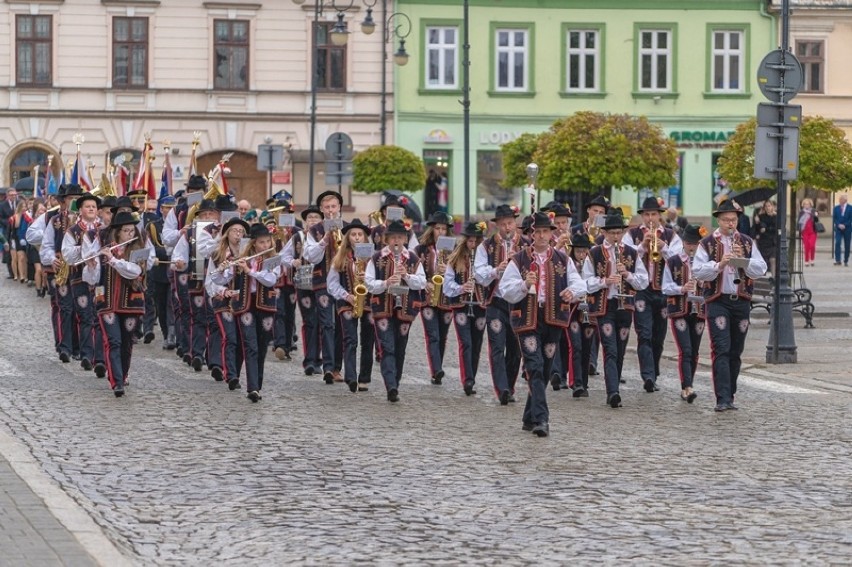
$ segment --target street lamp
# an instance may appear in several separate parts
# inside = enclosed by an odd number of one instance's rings
[[[311,74],[311,99],[310,132],[309,175],[309,203],[313,202],[314,188],[315,156],[315,147],[317,112],[317,94],[318,48],[316,38],[316,30],[325,5],[323,0],[315,0],[313,24],[311,36],[313,44],[312,49]],[[338,46],[347,45],[349,32],[344,19],[344,12],[348,11],[354,4],[355,0],[349,0],[345,8],[342,3],[339,7],[337,0],[332,0],[330,4],[331,8],[337,11],[337,21],[330,32],[329,36],[333,45]],[[304,4],[305,0],[291,0],[295,5],[300,6]]]

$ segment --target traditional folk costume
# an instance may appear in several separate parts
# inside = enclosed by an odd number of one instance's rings
[[[554,360],[550,378],[550,382],[553,390],[568,389],[571,382],[570,377],[571,371],[569,367],[572,366],[570,344],[568,333],[563,333],[560,337],[556,356]],[[564,233],[568,242],[562,247],[556,245],[562,235],[558,226],[559,219],[564,218],[569,224],[572,214],[570,206],[553,200],[540,210],[549,214],[556,226],[550,243],[553,247],[560,250],[569,255],[571,241],[570,236],[570,228]]]
[[[586,301],[585,292],[572,301],[571,321],[568,330],[568,337],[570,346],[568,370],[568,385],[572,390],[573,398],[588,397],[588,382],[593,339],[596,335],[596,328],[588,315],[589,305]],[[588,252],[592,244],[588,235],[582,234],[577,234],[572,237],[570,259],[579,273],[582,273],[585,256],[581,262],[577,257],[580,250]]]

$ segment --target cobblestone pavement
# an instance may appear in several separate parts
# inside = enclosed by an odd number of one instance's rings
[[[718,564],[723,562],[846,564],[852,550],[852,471],[850,394],[744,378],[737,399],[740,412],[713,413],[708,374],[698,377],[699,398],[693,407],[679,401],[674,364],[667,360],[660,393],[643,393],[632,353],[625,368],[624,409],[606,408],[601,377],[595,377],[590,399],[575,400],[566,392],[549,392],[552,437],[540,440],[520,430],[524,392],[516,403],[502,408],[492,396],[485,355],[475,397],[464,397],[459,384],[454,338],[448,348],[447,375],[441,388],[428,383],[420,323],[414,326],[398,405],[388,403],[376,367],[370,392],[352,395],[341,383],[330,386],[301,374],[299,362],[268,361],[263,401],[254,405],[203,373],[196,374],[156,343],[135,348],[128,396],[115,400],[105,382],[71,364],[62,365],[52,353],[47,302],[12,284],[0,286],[0,363],[0,424],[29,448],[46,473],[87,511],[128,558],[139,564],[348,564],[359,561],[383,564],[555,564],[579,559],[586,563]]]

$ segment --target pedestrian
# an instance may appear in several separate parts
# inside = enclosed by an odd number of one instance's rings
[[[419,257],[405,246],[409,238],[408,230],[402,221],[392,221],[384,231],[385,246],[373,255],[366,268],[365,283],[370,294],[370,302],[377,340],[380,346],[381,372],[386,387],[388,402],[399,402],[398,391],[403,370],[410,326],[418,314],[426,281],[425,273]],[[402,287],[408,287],[407,293],[403,292]]]
[[[328,273],[327,286],[328,292],[336,300],[336,311],[339,317],[343,340],[343,361],[344,380],[351,392],[366,391],[371,380],[375,334],[364,281],[367,260],[355,257],[355,247],[360,244],[370,244],[369,237],[370,230],[361,220],[355,218],[342,229],[343,239]],[[357,352],[360,343],[360,364],[356,366]]]
[[[777,236],[777,213],[775,204],[771,199],[764,202],[762,207],[755,212],[751,232],[752,236],[756,242],[761,254],[768,264],[770,273],[775,275],[775,260],[778,237]]]
[[[622,241],[627,224],[617,209],[612,209],[605,218],[601,231],[603,238],[602,243],[591,248],[583,266],[583,278],[587,283],[589,314],[596,326],[600,345],[603,351],[605,384],[607,397],[606,402],[612,408],[622,407],[619,389],[620,379],[632,320],[631,313],[634,309],[633,302],[637,292],[648,287],[648,276],[644,263],[639,259],[637,250]]]
[[[834,207],[833,214],[834,244],[834,254],[835,260],[834,265],[839,266],[841,262],[841,241],[843,245],[843,264],[848,267],[848,263],[850,254],[850,241],[852,241],[852,207],[847,204],[847,195],[844,194],[839,196],[839,203]]]
[[[549,214],[537,211],[533,216],[532,227],[532,244],[521,249],[512,258],[499,284],[502,296],[512,305],[511,322],[519,340],[530,391],[522,419],[522,429],[531,431],[538,437],[549,436],[549,411],[546,398],[546,387],[558,346],[560,335],[564,334],[570,322],[570,310],[568,306],[576,296],[585,292],[586,286],[572,262],[563,251],[552,247],[552,238],[555,227]]]
[[[421,315],[426,343],[427,360],[430,370],[431,384],[440,386],[444,375],[443,364],[449,327],[453,319],[453,311],[448,302],[441,285],[434,284],[436,277],[441,278],[445,276],[448,253],[437,249],[437,240],[452,232],[454,225],[452,217],[442,211],[435,211],[427,222],[427,228],[420,237],[415,251],[421,259],[427,280],[426,287],[426,302],[421,310]]]
[[[233,293],[229,293],[233,315],[238,321],[239,338],[246,372],[248,399],[254,404],[262,399],[261,393],[263,384],[265,360],[269,342],[272,338],[274,318],[277,300],[277,291],[274,287],[280,275],[280,266],[269,269],[263,267],[263,258],[275,252],[271,233],[263,223],[249,224],[249,244],[234,264],[230,264],[223,270],[210,271],[210,281],[219,286],[228,286]],[[245,225],[230,225],[241,226],[245,231]]]
[[[681,386],[681,399],[692,405],[697,396],[693,388],[693,384],[699,356],[699,350],[706,319],[703,297],[699,298],[701,292],[699,283],[694,276],[692,266],[694,257],[700,241],[707,233],[706,228],[696,225],[687,225],[682,234],[684,252],[668,258],[663,278],[663,291],[668,297],[668,316],[678,353],[678,367]]]
[[[818,229],[822,227],[822,231],[825,230],[820,221],[812,200],[809,198],[804,198],[801,203],[797,225],[801,235],[804,255],[804,266],[815,266],[815,254],[817,237]],[[772,266],[771,260],[769,265]]]
[[[737,409],[733,402],[737,389],[737,381],[741,365],[741,358],[748,330],[754,278],[761,277],[766,271],[767,266],[758,248],[750,237],[735,230],[742,208],[733,200],[727,199],[720,202],[713,214],[720,226],[715,231],[701,240],[694,259],[693,270],[695,278],[705,283],[703,287],[712,353],[712,376],[716,401],[715,411],[720,412]],[[729,264],[733,258],[748,258],[747,268],[735,267]]]
[[[478,223],[468,223],[462,233],[456,247],[447,260],[444,276],[443,291],[453,307],[453,319],[459,346],[459,367],[461,384],[466,395],[470,396],[476,393],[474,389],[486,325],[486,308],[484,304],[485,289],[475,281],[474,260],[477,248],[483,240],[488,224],[482,221]]]
[[[680,215],[678,208],[673,206],[667,209],[665,215],[665,220],[666,226],[674,231],[677,235],[682,237],[684,230],[689,223],[686,217]]]
[[[28,262],[34,266],[34,279],[37,296],[42,298],[46,296],[47,288],[47,284],[44,272],[42,268],[38,245],[27,240],[27,254]],[[33,219],[39,219],[47,211],[44,202],[39,198],[34,201],[32,216]],[[28,233],[31,232],[28,227]]]
[[[103,243],[98,240],[84,242],[81,251],[82,258],[90,258],[83,267],[82,279],[94,287],[94,297],[103,339],[108,378],[115,397],[122,397],[129,382],[129,372],[132,355],[134,332],[145,309],[144,282],[144,271],[153,267],[154,257],[150,254],[140,263],[131,262],[132,252],[146,248],[137,227],[138,220],[132,213],[122,212],[114,215]]]

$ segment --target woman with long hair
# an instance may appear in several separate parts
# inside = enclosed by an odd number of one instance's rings
[[[263,267],[264,258],[275,253],[272,236],[265,224],[257,223],[250,225],[249,235],[250,241],[246,249],[233,264],[220,271],[213,271],[210,276],[212,283],[221,286],[228,286],[232,293],[229,294],[233,315],[238,318],[239,339],[246,370],[248,398],[252,403],[256,403],[262,399],[261,393],[263,382],[265,357],[269,341],[272,337],[278,290],[274,287],[280,275],[280,266],[269,269]]]
[[[443,291],[454,310],[454,324],[459,345],[459,358],[460,378],[465,394],[469,396],[475,394],[474,386],[485,332],[486,320],[483,287],[475,283],[473,265],[477,247],[483,240],[487,226],[485,222],[467,224],[455,249],[449,256],[444,276]]]
[[[819,220],[818,214],[811,199],[807,197],[801,201],[798,225],[802,240],[805,266],[815,266],[815,253],[817,237],[816,224]]]
[[[27,209],[27,204],[25,199],[20,199],[13,216],[9,220],[9,226],[11,258],[10,261],[12,265],[13,274],[20,283],[27,283],[26,242],[25,237],[26,231],[32,219],[27,220],[29,215]]]
[[[47,290],[47,285],[46,276],[43,271],[38,246],[27,243],[27,256],[28,262],[32,264],[34,269],[34,281],[36,288],[37,297],[45,297]],[[32,213],[31,215],[33,219],[37,219],[47,211],[46,207],[44,203],[41,199],[36,199],[33,204]]]
[[[130,261],[134,251],[146,249],[137,227],[138,219],[133,213],[121,212],[114,216],[101,246],[98,239],[90,240],[88,236],[84,237],[81,255],[86,261],[83,270],[83,279],[95,288],[94,294],[103,340],[108,378],[115,397],[123,397],[127,383],[133,347],[134,332],[145,309],[145,272],[154,266],[154,258],[150,253],[138,263]]]
[[[223,368],[214,371],[214,379],[226,381],[231,392],[240,388],[239,375],[242,364],[242,349],[238,349],[238,329],[231,306],[231,300],[239,295],[239,291],[213,282],[213,272],[222,271],[240,256],[240,243],[249,230],[249,224],[235,216],[226,222],[221,231],[219,243],[210,258],[205,285],[211,301],[216,321],[222,336],[222,354]]]
[[[427,361],[429,365],[432,385],[441,385],[444,374],[443,364],[449,327],[453,319],[453,311],[442,291],[442,287],[434,285],[432,279],[437,275],[443,277],[446,267],[446,252],[437,250],[437,239],[451,233],[454,225],[453,220],[447,213],[439,211],[434,213],[426,223],[428,227],[420,237],[418,246],[414,249],[422,260],[427,280],[426,289],[426,301],[421,309],[421,319],[423,323],[426,343]],[[436,303],[432,301],[436,293],[438,297]]]
[[[361,220],[355,218],[342,229],[343,237],[341,245],[333,259],[327,278],[327,288],[329,293],[336,301],[337,312],[342,325],[343,345],[343,360],[344,380],[351,392],[366,391],[371,380],[375,334],[373,327],[373,321],[366,296],[360,298],[355,294],[357,285],[364,285],[364,274],[368,258],[355,258],[355,247],[359,244],[370,244],[369,238],[370,230]],[[362,302],[362,312],[359,319],[355,317],[354,307],[358,301]],[[361,352],[359,366],[356,370],[356,356],[359,340],[359,326]]]

